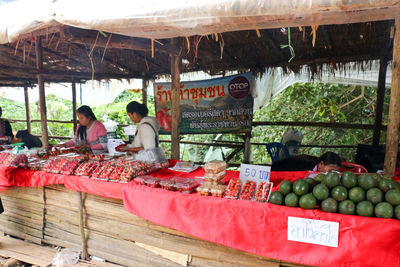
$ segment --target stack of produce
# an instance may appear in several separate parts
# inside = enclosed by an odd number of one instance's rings
[[[298,179],[293,183],[287,180],[281,182],[279,186],[279,190],[272,192],[270,198],[270,203],[295,207],[300,207],[306,209],[315,209],[317,207],[326,212],[338,212],[342,214],[384,218],[395,218],[400,219],[400,183],[391,179],[377,174],[362,174],[357,177],[353,172],[344,172],[341,177],[338,172],[330,172],[327,174],[320,174],[313,178]]]
[[[225,177],[227,164],[223,161],[215,160],[206,163],[204,167],[205,171],[204,179],[207,181],[203,185],[197,188],[197,191],[199,195],[207,196],[210,195],[218,197],[222,197],[225,191],[226,186],[221,184],[220,185],[221,180]]]
[[[163,179],[159,181],[159,185],[162,187],[160,188],[171,191],[177,191],[183,193],[193,193],[200,184],[199,180],[195,179],[178,177],[172,177],[167,179]],[[148,184],[148,182],[145,183]]]
[[[28,159],[26,155],[24,154],[14,154],[6,152],[1,152],[0,155],[0,162],[2,165],[9,166],[17,167],[19,166],[24,167],[28,163]]]

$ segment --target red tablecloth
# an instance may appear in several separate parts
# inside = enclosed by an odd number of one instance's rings
[[[196,194],[184,194],[146,187],[131,182],[124,187],[123,196],[125,209],[138,216],[150,221],[208,241],[266,257],[308,265],[333,266],[398,266],[400,257],[400,221],[393,219],[382,219],[327,213],[317,210],[307,210],[257,202],[225,199],[213,197],[203,197]],[[335,248],[291,241],[287,241],[287,230],[288,216],[339,222],[339,246]],[[273,172],[270,179],[277,184],[284,179],[294,180],[304,176],[308,172]],[[239,172],[228,172],[229,176],[237,176]]]

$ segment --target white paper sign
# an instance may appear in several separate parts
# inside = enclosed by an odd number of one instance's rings
[[[288,216],[288,240],[321,245],[325,246],[334,247],[338,247],[339,229],[339,223],[335,222],[294,217]]]
[[[243,182],[247,180],[255,181],[256,182],[269,182],[270,180],[270,171],[271,167],[269,166],[252,165],[248,164],[241,164],[240,173],[240,180]]]

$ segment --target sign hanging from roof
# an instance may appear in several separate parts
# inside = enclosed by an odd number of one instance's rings
[[[239,132],[249,132],[251,128],[254,100],[252,94],[254,83],[254,78],[251,72],[237,75],[208,80],[185,82],[181,82],[180,87],[180,134],[197,134]],[[156,110],[156,116],[161,126],[161,133],[170,133],[172,120],[171,113],[171,83],[154,83],[154,90]]]

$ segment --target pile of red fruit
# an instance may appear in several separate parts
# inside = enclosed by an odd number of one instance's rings
[[[254,194],[256,187],[256,182],[252,181],[246,181],[242,189],[242,191],[239,197],[239,199],[244,200],[251,200]]]

